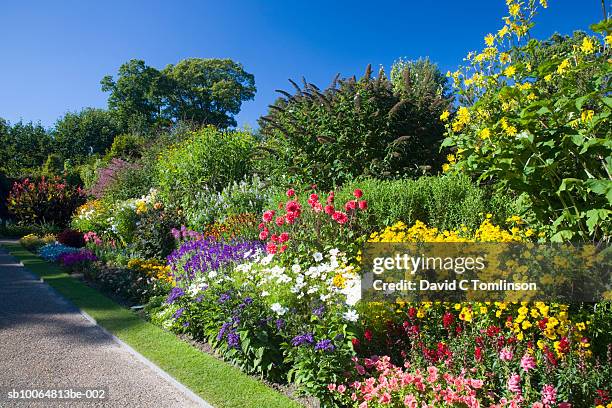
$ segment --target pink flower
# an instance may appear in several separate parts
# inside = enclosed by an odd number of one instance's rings
[[[512,392],[518,394],[522,393],[521,392],[521,382],[520,375],[516,374],[513,374],[509,377],[508,382],[508,389]]]
[[[384,404],[389,404],[391,401],[391,395],[387,392],[386,392],[380,397],[379,402],[379,403]]]
[[[357,207],[357,203],[355,200],[351,200],[345,203],[345,209],[348,213],[348,211],[355,210]]]
[[[543,404],[540,402],[535,402],[532,406],[532,408],[544,408]]]
[[[331,191],[328,196],[326,200],[327,205],[328,204],[332,204],[334,200],[335,196],[333,191]]]
[[[280,227],[281,226],[284,224],[285,220],[286,219],[282,216],[278,216],[280,217],[277,217],[275,221],[276,225]]]
[[[341,394],[343,394],[346,390],[346,386],[342,384],[337,387],[337,391]]]
[[[513,357],[513,353],[508,347],[504,347],[500,352],[499,354],[499,358],[503,361],[511,361]]]
[[[266,240],[268,237],[269,231],[266,229],[264,229],[264,230],[260,232],[259,237],[260,240]]]
[[[276,234],[272,234],[271,239],[271,241],[275,243],[279,242],[279,238]]]
[[[316,202],[312,207],[316,214],[317,213],[321,213],[319,212],[323,211],[323,207],[321,203],[320,202]]]
[[[348,221],[348,217],[346,213],[339,211],[335,211],[332,216],[333,219],[340,224],[344,224]]]
[[[319,200],[319,196],[317,194],[313,193],[311,195],[310,193],[309,199],[310,201],[315,202]]]
[[[470,383],[470,384],[473,389],[481,389],[484,384],[485,383],[481,380],[476,379],[472,379]]]
[[[332,215],[334,212],[335,211],[333,205],[329,205],[329,204],[324,207],[324,212],[329,215]]]
[[[272,242],[269,242],[266,247],[266,250],[268,254],[275,254],[277,251],[277,245]]]
[[[264,222],[270,222],[273,218],[275,214],[275,211],[271,210],[268,210],[264,212],[262,218]]]
[[[413,394],[410,394],[406,396],[404,400],[404,405],[408,407],[409,408],[417,408],[418,404],[418,402],[414,396]]]
[[[357,188],[357,189],[354,190],[353,195],[358,199],[362,197],[363,196],[363,192],[362,190]]]
[[[327,387],[329,391],[333,391],[336,390],[336,384],[330,383]]]
[[[544,386],[541,393],[542,397],[542,402],[546,408],[551,407],[551,406],[556,404],[557,392],[554,386],[552,385],[544,385]]]
[[[289,234],[286,232],[284,232],[280,234],[279,238],[279,242],[283,243],[288,241],[289,239]]]
[[[296,219],[298,215],[296,213],[292,212],[288,212],[285,217],[288,224],[294,224]]]
[[[299,213],[301,210],[301,206],[297,201],[293,200],[292,201],[288,201],[285,207],[286,211],[288,212]]]
[[[368,207],[368,205],[367,201],[359,201],[358,206],[360,210],[366,210]]]
[[[288,189],[286,193],[287,197],[291,197],[295,196],[295,190],[291,188],[289,189]]]
[[[558,408],[572,408],[572,407],[571,403],[566,402],[562,402],[558,404]]]
[[[521,359],[520,365],[523,370],[527,372],[531,369],[537,368],[536,367],[536,361],[533,356],[529,355],[530,354],[525,354]]]

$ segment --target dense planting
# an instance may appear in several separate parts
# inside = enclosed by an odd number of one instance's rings
[[[40,232],[23,236],[20,243],[49,261],[58,262],[99,289],[133,305],[143,306],[148,319],[166,329],[201,343],[243,371],[277,383],[289,384],[328,407],[420,407],[424,406],[561,408],[601,406],[612,407],[612,310],[609,302],[583,303],[490,301],[486,302],[372,302],[362,299],[360,270],[364,244],[417,243],[507,243],[593,242],[604,253],[610,240],[611,166],[609,74],[610,22],[594,27],[606,36],[576,35],[569,40],[525,41],[537,8],[536,2],[508,1],[509,16],[500,30],[485,37],[485,50],[468,56],[469,67],[450,73],[456,92],[449,93],[445,78],[429,60],[395,63],[388,79],[382,70],[375,76],[369,67],[362,78],[338,79],[325,91],[306,81],[272,105],[258,135],[246,130],[227,130],[242,100],[252,97],[252,77],[230,63],[241,94],[210,112],[210,123],[192,106],[179,105],[176,92],[166,101],[156,100],[156,79],[167,77],[181,90],[219,78],[198,72],[187,82],[189,67],[203,69],[207,66],[190,60],[159,72],[135,60],[123,66],[117,79],[106,78],[113,109],[123,122],[142,120],[147,130],[186,115],[211,127],[181,123],[157,134],[136,135],[129,133],[117,137],[104,155],[93,156],[78,169],[86,190],[56,177],[17,181],[9,195],[8,208],[23,226],[37,225]],[[573,265],[558,257],[553,278],[569,276]],[[69,176],[69,168],[52,158],[46,168]],[[42,225],[71,226],[52,236]],[[125,91],[137,85],[137,105]]]

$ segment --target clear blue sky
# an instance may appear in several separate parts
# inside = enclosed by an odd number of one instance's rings
[[[311,82],[326,86],[338,71],[344,76],[362,73],[367,63],[387,68],[399,57],[413,59],[427,55],[445,71],[456,67],[469,50],[480,49],[485,33],[499,29],[505,10],[504,0],[412,1],[359,2],[355,1],[227,1],[159,1],[155,0],[53,1],[1,0],[0,5],[0,116],[13,122],[23,119],[51,126],[61,114],[88,106],[105,108],[107,95],[100,91],[99,81],[105,74],[115,74],[122,63],[133,58],[143,59],[148,64],[159,68],[188,57],[230,58],[242,63],[248,72],[254,74],[258,91],[254,101],[245,102],[238,118],[238,124],[256,126],[256,120],[276,98],[275,89],[290,87],[287,78],[299,79],[303,75]],[[589,24],[602,19],[601,0],[549,0],[549,8],[540,12],[534,33],[537,38],[544,38],[555,32],[570,33],[576,29],[588,29]]]

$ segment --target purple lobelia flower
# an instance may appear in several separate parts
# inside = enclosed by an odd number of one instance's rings
[[[166,303],[170,304],[174,303],[177,299],[184,295],[185,293],[183,289],[179,287],[173,287],[167,297],[166,302]]]
[[[315,346],[315,350],[330,352],[334,351],[335,347],[330,339],[323,339],[318,342]]]
[[[226,293],[221,294],[219,298],[218,303],[222,304],[226,302],[231,299],[229,292],[224,292]]]
[[[184,312],[185,310],[184,308],[180,308],[173,314],[173,318],[176,319],[180,318]]]
[[[322,305],[321,306],[314,308],[312,314],[318,317],[322,317],[322,316],[325,312],[325,307],[326,306]]]
[[[259,251],[263,251],[264,246],[262,242],[256,241],[239,241],[233,242],[217,241],[211,238],[204,238],[197,236],[195,240],[191,240],[183,242],[178,249],[174,251],[168,256],[167,260],[172,272],[173,276],[177,282],[193,280],[198,274],[203,275],[211,271],[215,271],[221,268],[242,262],[246,257]]]
[[[240,337],[237,332],[233,331],[231,331],[227,336],[227,342],[229,347],[235,348],[239,348],[240,342]]]
[[[310,344],[314,343],[314,338],[312,333],[305,333],[294,337],[291,342],[293,346],[298,347],[306,344]]]

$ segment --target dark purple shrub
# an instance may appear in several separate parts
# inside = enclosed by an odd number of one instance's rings
[[[85,242],[83,234],[81,232],[71,229],[67,228],[58,234],[56,238],[58,242],[71,247],[80,248],[85,246]]]

